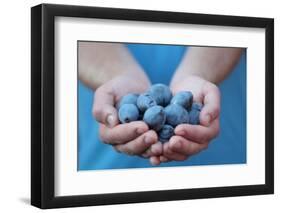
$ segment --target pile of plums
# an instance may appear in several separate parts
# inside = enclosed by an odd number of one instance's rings
[[[200,112],[203,107],[201,103],[197,103],[193,102],[193,94],[189,91],[181,91],[173,95],[169,87],[163,84],[153,84],[144,94],[128,94],[122,97],[120,101],[117,103],[116,108],[118,109],[118,113],[119,119],[121,123],[128,123],[133,121],[142,120],[152,129],[156,131],[161,142],[165,142],[169,140],[174,134],[174,129],[177,125],[186,123],[196,125],[200,124],[199,119]]]

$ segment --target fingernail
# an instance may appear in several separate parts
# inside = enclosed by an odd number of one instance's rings
[[[145,153],[141,155],[143,158],[148,158],[150,156],[146,153]]]
[[[142,134],[142,133],[146,132],[146,129],[142,128],[138,128],[137,131],[138,134]]]
[[[160,164],[159,160],[158,162],[156,158],[151,157],[150,160],[150,162],[152,166],[156,166]]]
[[[174,148],[179,149],[181,148],[181,142],[178,141],[174,143],[173,146]]]
[[[163,162],[167,162],[168,160],[166,157],[162,156],[160,156],[160,161]]]
[[[109,114],[111,115],[108,115],[106,121],[108,126],[112,127],[113,125],[114,119],[113,115]]]
[[[208,115],[206,115],[206,122],[207,126],[209,126],[211,121],[211,117],[208,113]]]
[[[185,132],[181,130],[182,131],[177,132],[178,135],[184,135],[185,133]]]

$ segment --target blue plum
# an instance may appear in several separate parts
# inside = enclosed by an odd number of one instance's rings
[[[138,120],[139,116],[139,111],[136,105],[132,104],[125,104],[121,105],[119,110],[118,113],[119,119],[121,123],[127,123]]]
[[[196,109],[192,109],[189,113],[189,124],[197,125],[200,124],[200,111]]]
[[[195,102],[192,104],[192,109],[197,109],[195,110],[201,111],[203,107],[203,105],[201,103]]]
[[[137,105],[137,100],[139,96],[139,95],[134,93],[130,93],[122,97],[120,101],[117,103],[116,108],[119,109],[122,105],[127,104],[132,104]]]
[[[189,91],[183,91],[179,92],[173,97],[172,93],[169,88],[169,87],[163,84],[153,84],[146,93],[140,94],[131,93],[124,96],[116,105],[118,112],[119,119],[121,123],[127,123],[138,120],[142,120],[152,129],[158,132],[159,139],[163,142],[168,141],[170,137],[174,134],[174,129],[177,125],[185,123],[189,123],[195,125],[200,124],[200,112],[204,106],[200,103],[193,102],[193,94]]]
[[[165,107],[164,111],[166,115],[166,123],[174,127],[175,127],[180,124],[184,123],[188,123],[189,121],[189,116],[188,111],[181,106],[176,104],[171,104],[166,107]]]
[[[156,131],[159,131],[164,125],[166,120],[166,116],[164,112],[164,108],[160,106],[156,105],[156,106],[151,107],[146,110],[143,117],[144,122],[152,129]]]
[[[169,87],[163,84],[154,84],[149,88],[148,92],[155,101],[156,101],[157,105],[160,105],[164,107],[168,105],[169,104],[171,99],[172,99],[172,93]]]
[[[141,94],[138,98],[137,101],[137,105],[139,109],[141,112],[145,112],[147,109],[156,105],[157,105],[155,100],[154,100],[150,94],[146,93],[143,93],[145,94]]]
[[[189,91],[183,91],[176,93],[174,97],[172,98],[171,103],[172,104],[176,104],[180,105],[186,109],[189,110],[191,107],[193,100],[193,94]]]
[[[161,142],[165,142],[169,141],[169,140],[174,134],[174,129],[171,125],[165,124],[162,128],[158,133],[159,139]]]

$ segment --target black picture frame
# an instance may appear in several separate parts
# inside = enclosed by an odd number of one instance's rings
[[[96,7],[62,5],[46,4],[42,4],[31,8],[31,204],[42,209],[51,208],[70,207],[113,204],[132,203],[162,201],[190,199],[205,198],[215,198],[219,197],[270,194],[274,193],[274,19],[266,18],[200,14],[158,11],[119,9]],[[71,17],[108,19],[170,23],[197,24],[204,25],[231,26],[257,28],[264,28],[266,33],[265,64],[266,105],[265,166],[265,184],[257,185],[236,186],[192,189],[188,189],[119,193],[103,194],[62,196],[56,197],[54,194],[55,185],[54,154],[55,113],[54,56],[54,18],[58,16]]]

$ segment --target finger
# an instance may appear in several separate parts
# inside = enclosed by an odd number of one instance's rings
[[[151,151],[151,147],[150,147],[140,155],[143,156],[141,157],[148,158],[154,156],[152,152]]]
[[[157,142],[157,143],[152,145],[150,149],[152,153],[152,154],[158,156],[156,155],[161,155],[163,150],[163,146],[161,142]]]
[[[206,143],[210,141],[212,139],[216,137],[219,133],[219,120],[218,118],[214,120],[209,127],[207,127],[200,125],[181,124],[176,127],[175,130],[175,134],[183,137],[189,140],[199,143]]]
[[[146,158],[149,157],[156,156],[161,154],[163,149],[162,150],[162,146],[160,146],[159,142],[155,144],[152,144],[141,156]],[[153,148],[153,153],[152,151]],[[160,147],[160,151],[159,149]]]
[[[108,128],[108,127],[102,124],[100,124],[100,139],[106,143],[113,145],[116,144],[122,144],[132,140],[136,138],[142,134],[148,131],[148,127],[144,122],[140,121],[135,121],[128,123],[124,124],[120,124],[112,128]]]
[[[155,132],[156,131],[151,130],[143,134],[137,138],[125,144],[120,144],[115,146],[115,148],[121,152],[126,153],[130,155],[139,155],[145,151],[147,149],[153,144],[157,142],[157,136]]]
[[[166,162],[171,161],[182,161],[187,160],[188,156],[186,156],[186,155],[174,152],[171,152],[170,154],[166,156],[165,154],[165,157],[169,160]]]
[[[155,156],[151,156],[153,157],[150,157],[150,161],[151,165],[155,166],[160,165],[161,162],[160,161],[159,157]]]
[[[168,158],[164,156],[160,156],[160,161],[163,162],[169,162],[169,159]]]
[[[220,92],[217,86],[216,86],[212,84],[208,84],[204,87],[203,92],[203,97],[204,97],[203,101],[204,105],[201,112],[200,113],[200,123],[205,126],[209,126],[213,120],[214,120],[219,116],[220,110]]]
[[[104,87],[101,87],[96,90],[94,99],[93,108],[93,115],[96,119],[96,120],[105,125],[109,127],[113,127],[117,125],[119,123],[117,110],[115,109],[114,105],[115,97],[113,92],[109,91],[110,90]]]
[[[208,143],[204,144],[201,144],[190,141],[180,136],[175,136],[171,138],[168,145],[170,149],[174,152],[188,156],[193,155],[199,152],[208,147]]]
[[[188,157],[189,156],[176,152],[174,152],[174,151],[170,149],[169,145],[169,141],[168,143],[165,143],[163,147],[163,152],[165,157],[170,161],[174,160],[175,161],[183,161],[187,159]]]

